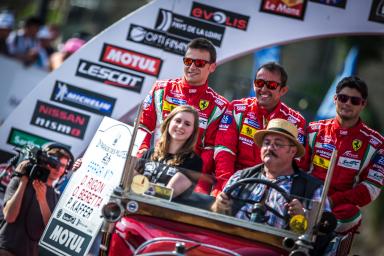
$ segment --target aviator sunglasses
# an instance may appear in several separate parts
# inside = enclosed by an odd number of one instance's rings
[[[206,60],[200,59],[195,59],[184,57],[183,60],[184,65],[189,67],[190,65],[191,67],[192,63],[194,63],[196,67],[200,68],[204,67],[207,63],[211,63],[211,62]]]
[[[343,94],[337,94],[336,97],[338,101],[342,103],[347,103],[349,99],[352,105],[361,105],[364,101],[365,100],[360,97],[354,96],[350,96]]]
[[[263,88],[265,85],[268,89],[273,90],[275,90],[279,85],[280,87],[280,83],[279,83],[275,81],[268,81],[261,79],[255,79],[254,82],[254,86],[257,88]]]

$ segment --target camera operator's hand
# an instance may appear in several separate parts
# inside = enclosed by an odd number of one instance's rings
[[[46,191],[47,189],[46,184],[38,180],[34,180],[32,183],[33,186],[36,193],[36,198],[38,202],[44,201],[45,200],[46,202]]]
[[[47,185],[44,183],[38,180],[34,180],[32,183],[34,189],[36,193],[36,198],[39,204],[40,209],[45,225],[47,225],[50,217],[51,215],[51,211],[48,205],[48,203],[46,197]]]
[[[21,162],[20,161],[20,165],[19,163],[14,171],[22,175],[22,177],[24,177],[29,178],[26,175],[27,170],[28,166],[29,168],[30,162],[29,160],[25,160]]]

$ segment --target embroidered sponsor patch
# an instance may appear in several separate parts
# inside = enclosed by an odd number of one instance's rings
[[[244,126],[242,126],[240,134],[250,138],[253,139],[255,134],[257,130],[257,129],[254,128],[248,125],[244,124],[242,125]]]
[[[369,142],[371,144],[374,146],[376,146],[380,144],[380,141],[376,140],[378,139],[372,138],[371,138]]]
[[[239,141],[240,141],[247,145],[252,146],[254,145],[254,143],[253,139],[249,139],[244,137],[239,137]]]
[[[313,164],[320,167],[327,169],[329,165],[330,161],[327,159],[321,157],[317,155],[316,154],[313,158]]]
[[[246,110],[246,105],[235,105],[235,109],[236,111],[240,111],[241,112]]]
[[[368,179],[372,180],[380,184],[383,184],[384,174],[378,171],[371,169],[369,169],[368,174]]]
[[[224,114],[221,120],[221,124],[226,124],[228,125],[232,123],[233,119],[231,115],[225,114]]]
[[[206,129],[208,124],[208,119],[206,118],[199,117],[199,128]]]
[[[147,95],[143,103],[143,107],[144,109],[148,109],[148,108],[151,104],[152,100],[152,96],[151,95]]]
[[[257,129],[260,129],[260,127],[259,123],[255,120],[249,119],[250,118],[245,118],[244,123],[248,125]]]
[[[354,153],[353,154],[351,150],[348,150],[344,152],[343,155],[344,156],[354,158],[358,158],[358,154]]]
[[[199,106],[200,110],[204,110],[208,108],[209,104],[209,101],[207,100],[200,100],[199,102]]]
[[[179,105],[169,103],[168,101],[164,101],[163,104],[163,111],[167,111],[171,112],[172,110],[178,106]]]
[[[354,151],[358,151],[361,147],[362,145],[362,141],[358,139],[354,139],[352,142],[352,146],[354,150]]]
[[[305,143],[305,136],[302,134],[298,134],[298,140],[303,146]]]
[[[331,144],[325,143],[316,142],[315,147],[320,148],[322,148],[333,151],[335,148],[335,146]]]
[[[326,157],[324,158],[330,159],[330,158],[332,154],[332,152],[330,152],[323,150],[319,149],[321,150],[316,150],[316,154],[320,155],[322,157]]]
[[[340,157],[338,160],[338,164],[336,165],[343,167],[355,170],[359,170],[361,161],[360,160],[344,157]]]

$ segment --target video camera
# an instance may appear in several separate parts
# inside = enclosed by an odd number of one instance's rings
[[[28,176],[31,181],[36,179],[41,181],[46,182],[49,176],[50,171],[47,167],[47,164],[54,168],[57,168],[61,165],[60,160],[57,156],[48,155],[47,152],[35,146],[31,145],[26,145],[18,151],[18,156],[16,156],[18,161],[13,161],[17,162],[16,167],[21,161],[28,160],[29,162],[26,167],[25,174],[22,174]],[[17,175],[19,174],[14,173]]]

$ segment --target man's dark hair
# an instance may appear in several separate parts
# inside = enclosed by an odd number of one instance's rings
[[[286,85],[288,78],[287,72],[285,70],[281,65],[275,62],[268,62],[259,67],[256,73],[257,74],[261,69],[265,69],[273,73],[279,73],[280,75],[280,83],[282,87],[286,86]]]
[[[340,93],[341,90],[345,87],[356,89],[361,95],[364,100],[366,100],[368,96],[368,89],[366,83],[358,77],[356,76],[351,76],[349,77],[344,77],[337,85],[336,90],[336,94]]]
[[[204,38],[195,38],[187,45],[188,49],[190,48],[194,49],[205,50],[209,52],[210,56],[210,61],[211,63],[215,63],[216,62],[216,58],[217,56],[215,47],[212,43],[212,42]]]
[[[25,22],[24,26],[27,27],[34,26],[39,27],[43,24],[40,18],[39,18],[35,16],[30,16],[32,17],[28,17],[25,21]]]

